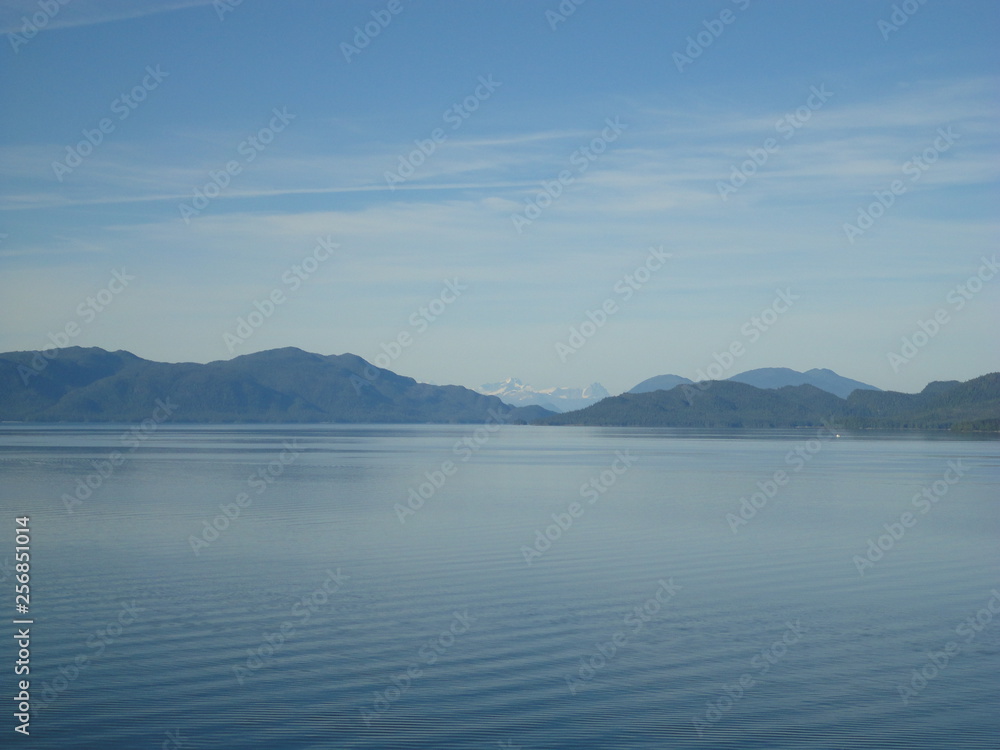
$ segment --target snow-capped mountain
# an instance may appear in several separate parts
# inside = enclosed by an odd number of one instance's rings
[[[536,389],[516,378],[512,377],[500,382],[484,384],[474,389],[480,393],[499,397],[505,403],[516,406],[538,405],[560,413],[584,408],[610,395],[600,383],[594,383],[583,388],[555,387],[543,389]]]

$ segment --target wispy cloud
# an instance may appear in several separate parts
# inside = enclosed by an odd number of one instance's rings
[[[138,2],[131,0],[74,0],[65,4],[55,2],[42,4],[37,0],[6,0],[0,7],[0,34],[21,33],[27,22],[30,28],[38,24],[34,17],[39,14],[39,19],[44,18],[44,23],[37,26],[42,30],[96,25],[213,4],[214,0],[145,0]],[[55,12],[46,9],[56,6]]]
[[[918,92],[909,87],[880,102],[838,100],[836,96],[787,140],[778,139],[780,149],[754,177],[752,187],[740,192],[739,200],[771,200],[842,191],[849,196],[879,187],[878,181],[897,174],[908,156],[926,146],[939,127],[952,125],[961,136],[960,145],[929,173],[919,186],[976,184],[1000,178],[1000,161],[991,129],[1000,117],[1000,110],[985,94],[997,83],[990,78],[929,83]],[[567,167],[570,152],[589,143],[594,133],[578,130],[545,131],[446,141],[406,181],[390,186],[383,176],[414,148],[413,143],[383,144],[377,150],[307,153],[297,141],[275,147],[231,184],[218,199],[218,206],[243,200],[308,195],[369,194],[437,192],[449,200],[461,192],[493,192],[498,198],[518,200]],[[624,119],[638,121],[575,181],[625,214],[666,209],[712,208],[717,181],[727,179],[732,165],[747,158],[747,151],[773,135],[781,110],[748,119],[740,112],[685,113],[682,135],[677,133],[675,111],[625,113]],[[139,144],[108,143],[61,186],[52,177],[51,163],[63,146],[8,146],[1,152],[12,188],[0,206],[5,211],[62,206],[125,204],[183,200],[206,181],[210,171],[232,156],[233,148],[220,149],[215,157],[190,152],[180,141],[171,148],[146,149]],[[236,144],[243,135],[239,130],[227,138],[216,135],[213,142]]]

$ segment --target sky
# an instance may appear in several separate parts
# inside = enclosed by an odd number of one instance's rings
[[[539,388],[601,383],[614,394],[658,374],[722,378],[756,367],[826,368],[885,389],[915,392],[932,380],[963,380],[1000,370],[1000,250],[999,5],[995,1],[803,2],[788,0],[494,0],[276,1],[238,0],[6,0],[0,13],[0,351],[93,345],[161,361],[207,362],[289,345],[323,354],[352,353],[420,381],[473,386],[514,376]]]

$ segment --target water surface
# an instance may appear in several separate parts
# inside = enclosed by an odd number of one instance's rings
[[[1000,650],[1000,441],[931,434],[608,429],[505,427],[493,434],[475,426],[165,426],[145,434],[126,426],[0,426],[1,516],[9,530],[0,560],[13,556],[13,517],[29,514],[32,528],[32,735],[25,748],[158,748],[177,735],[191,748],[997,748],[1000,725],[996,705]],[[959,648],[944,663],[940,654],[951,641]],[[5,664],[17,658],[6,638]],[[921,686],[914,669],[934,674]]]

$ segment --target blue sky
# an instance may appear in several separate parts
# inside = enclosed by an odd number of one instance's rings
[[[59,339],[167,361],[209,361],[286,345],[327,354],[351,352],[420,380],[473,386],[513,375],[539,387],[602,382],[613,394],[663,372],[694,378],[714,362],[724,377],[759,366],[825,367],[884,388],[915,392],[934,379],[966,379],[999,369],[1000,276],[988,264],[998,251],[998,23],[996,2],[657,2],[585,0],[561,20],[557,1],[220,2],[185,0],[39,2],[16,0],[0,9],[0,168],[0,350],[42,349]],[[671,256],[640,275],[653,247]],[[774,306],[779,290],[795,301]]]

